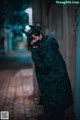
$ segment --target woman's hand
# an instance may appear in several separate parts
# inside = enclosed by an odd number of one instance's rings
[[[38,48],[38,46],[33,46],[33,48]]]

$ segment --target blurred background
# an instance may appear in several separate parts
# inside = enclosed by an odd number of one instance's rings
[[[38,98],[40,93],[39,92],[35,74],[34,69],[34,64],[33,64],[30,51],[27,50],[27,37],[23,34],[20,32],[20,28],[25,28],[28,24],[37,26],[45,35],[50,35],[54,36],[59,44],[59,48],[62,55],[65,61],[70,79],[71,84],[73,93],[74,101],[74,110],[76,115],[76,119],[79,120],[80,118],[80,102],[79,104],[80,99],[79,95],[80,87],[80,41],[80,4],[57,4],[56,1],[50,0],[1,0],[0,9],[0,69],[1,75],[5,76],[5,80],[6,78],[6,74],[3,74],[8,71],[8,75],[10,76],[13,71],[19,72],[19,74],[24,73],[27,75],[31,72],[32,72],[31,77],[33,85],[33,93],[36,99],[37,98]],[[1,79],[4,77],[0,76],[2,77]]]

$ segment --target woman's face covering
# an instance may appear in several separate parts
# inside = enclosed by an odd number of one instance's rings
[[[32,35],[32,40],[30,42],[31,45],[34,46],[38,46],[39,45],[42,38],[42,37],[41,33],[40,36],[38,36]]]

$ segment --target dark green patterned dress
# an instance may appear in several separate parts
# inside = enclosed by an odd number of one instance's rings
[[[55,38],[48,36],[46,36],[43,41],[40,47],[38,48],[32,48],[32,58],[35,65],[35,69],[37,78],[37,80],[41,94],[41,98],[43,106],[44,106],[44,110],[47,112],[51,112],[55,110],[56,109],[64,109],[69,108],[72,104],[72,94],[70,82],[66,68],[66,66],[61,54],[60,53],[58,49],[59,49],[59,46]]]

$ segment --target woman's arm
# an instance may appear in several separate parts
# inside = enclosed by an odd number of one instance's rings
[[[37,66],[39,70],[45,71],[49,71],[51,69],[54,62],[55,55],[55,51],[53,49],[52,51],[52,46],[54,46],[53,40],[52,39],[48,39],[50,40],[47,40],[45,45],[39,50],[36,49],[38,48],[33,48],[32,51],[32,57],[34,64],[35,62],[36,68]]]

